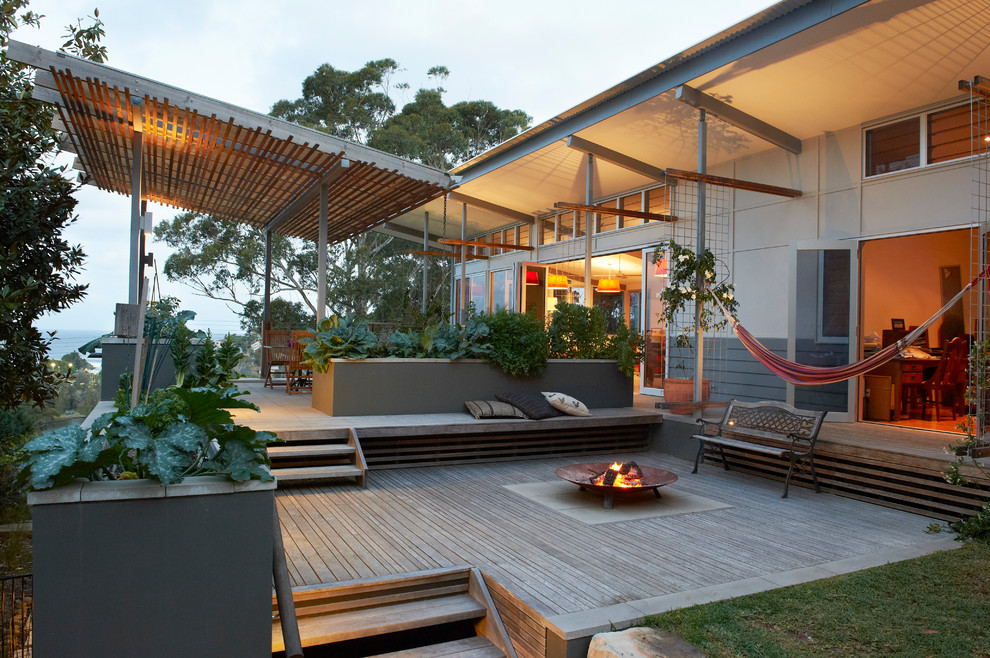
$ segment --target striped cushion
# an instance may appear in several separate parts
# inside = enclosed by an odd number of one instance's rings
[[[512,405],[507,403],[496,401],[466,401],[465,405],[469,413],[477,419],[486,418],[514,418],[527,419],[528,417],[521,411]]]

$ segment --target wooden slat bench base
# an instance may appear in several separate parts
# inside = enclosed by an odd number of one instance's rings
[[[505,654],[486,638],[481,636],[437,644],[419,648],[376,655],[369,658],[504,658]]]

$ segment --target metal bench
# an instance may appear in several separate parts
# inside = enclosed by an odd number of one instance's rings
[[[731,400],[721,421],[714,423],[699,419],[702,426],[701,433],[691,436],[699,441],[699,448],[692,473],[696,473],[707,444],[718,448],[725,470],[729,469],[724,447],[753,451],[788,459],[790,463],[782,497],[787,498],[790,480],[796,464],[808,463],[816,493],[820,491],[813,459],[813,450],[826,412],[801,410],[780,402],[768,401],[753,403]]]

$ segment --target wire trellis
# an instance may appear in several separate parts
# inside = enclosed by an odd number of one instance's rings
[[[716,258],[717,268],[716,274],[719,281],[731,281],[731,232],[732,190],[724,186],[705,184],[705,248],[709,249]],[[678,218],[673,229],[673,239],[680,245],[696,249],[698,241],[698,224],[699,202],[698,183],[680,181],[672,188],[671,203],[671,213]],[[728,346],[732,338],[731,328],[725,327],[719,329],[706,331],[702,344],[702,379],[711,382],[711,399],[716,400],[725,398],[719,393],[725,389],[728,359]],[[668,328],[669,356],[667,377],[695,376],[695,358],[697,346],[693,335],[688,336],[692,349],[677,348],[671,334],[676,328]],[[678,327],[691,327],[694,323],[695,305],[689,304],[677,318]],[[716,310],[716,318],[721,317]]]
[[[970,279],[975,278],[988,266],[988,236],[990,229],[990,145],[990,102],[986,95],[975,89],[978,85],[974,79],[970,102],[972,226]],[[971,329],[976,346],[985,346],[989,337],[987,300],[988,288],[987,282],[984,278],[975,286],[970,298]],[[971,367],[969,373],[969,386],[974,393],[969,400],[971,416],[977,419],[976,436],[983,437],[987,431],[988,402],[986,377],[979,374],[980,367]],[[987,359],[986,348],[974,350],[973,355],[979,358]]]

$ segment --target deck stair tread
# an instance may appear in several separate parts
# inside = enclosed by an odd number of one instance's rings
[[[505,654],[486,638],[481,636],[477,636],[460,640],[450,641],[422,647],[375,655],[370,658],[504,658]]]
[[[359,467],[351,465],[332,465],[330,466],[319,466],[288,468],[273,468],[272,472],[278,480],[283,481],[310,480],[352,477],[361,477],[365,473]]]
[[[429,599],[409,601],[366,609],[349,610],[327,615],[307,615],[298,619],[300,634],[304,647],[384,634],[466,620],[479,619],[485,616],[486,608],[468,594],[460,594]]]
[[[355,451],[354,447],[346,444],[324,443],[326,444],[296,445],[272,445],[267,448],[269,456],[273,459],[282,458],[321,457],[341,458],[353,455]]]

